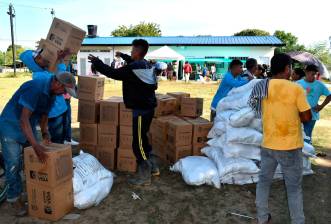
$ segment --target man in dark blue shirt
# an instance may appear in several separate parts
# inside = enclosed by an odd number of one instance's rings
[[[50,143],[47,124],[48,118],[48,114],[54,102],[57,95],[61,95],[67,92],[75,95],[76,84],[72,73],[64,72],[48,78],[28,81],[21,85],[6,105],[0,116],[0,138],[5,166],[6,183],[9,187],[7,194],[7,201],[16,204],[22,212],[22,207],[19,199],[22,191],[22,183],[20,173],[22,169],[22,159],[21,155],[24,146],[31,145],[39,159],[43,162],[47,161],[47,156],[45,147],[38,143],[36,139],[36,127],[39,122],[44,143]]]

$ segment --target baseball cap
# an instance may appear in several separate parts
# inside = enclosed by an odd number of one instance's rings
[[[72,73],[68,72],[60,72],[55,75],[56,76],[56,80],[65,86],[66,92],[72,96],[72,97],[77,98],[77,88],[76,81]]]

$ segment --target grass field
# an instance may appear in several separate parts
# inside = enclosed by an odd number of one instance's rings
[[[255,205],[255,184],[240,186],[226,185],[219,190],[209,186],[202,186],[196,187],[185,184],[180,175],[170,172],[168,166],[162,165],[161,170],[161,178],[152,178],[152,185],[141,188],[132,187],[127,182],[128,174],[116,172],[117,176],[110,195],[97,206],[84,210],[75,209],[73,213],[80,214],[80,218],[71,221],[61,220],[55,223],[65,224],[115,223],[148,223],[153,224],[164,223],[168,224],[173,223],[189,224],[194,223],[252,224],[257,222],[245,219],[226,215],[228,211],[254,216],[256,212]],[[331,219],[330,209],[331,205],[331,196],[330,192],[331,180],[331,169],[313,165],[314,175],[303,177],[304,207],[306,223],[329,224]],[[209,111],[210,102],[217,89],[218,84],[205,84],[169,82],[160,82],[158,92],[163,93],[175,91],[189,92],[192,96],[204,97],[204,117],[209,118]],[[272,186],[270,197],[270,209],[273,216],[273,223],[290,223],[286,193],[283,181],[275,181]],[[317,124],[314,134],[314,144],[320,149],[326,151],[328,158],[331,158],[331,106],[327,106],[321,114],[321,119]],[[17,78],[0,78],[0,112],[18,86],[29,79],[29,77],[24,76]],[[13,215],[13,211],[7,203],[2,203],[0,207],[0,222],[5,224],[18,223],[44,224],[48,222],[28,217],[18,218]],[[116,95],[121,96],[121,83],[108,80],[105,89],[105,98]],[[78,138],[77,107],[77,100],[72,100],[74,136]],[[136,193],[143,199],[134,201],[131,197],[132,192]]]

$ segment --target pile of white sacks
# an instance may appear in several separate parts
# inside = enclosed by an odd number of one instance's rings
[[[171,169],[173,171],[181,172],[185,182],[191,185],[200,185],[204,183],[219,187],[219,183],[215,181],[215,170],[216,168],[220,183],[225,184],[235,184],[239,185],[255,183],[258,181],[258,177],[260,161],[260,149],[263,137],[262,128],[262,120],[255,118],[255,114],[252,109],[248,106],[248,101],[254,85],[261,80],[253,80],[244,86],[232,89],[227,96],[220,101],[216,109],[217,115],[214,121],[213,127],[210,131],[208,136],[211,140],[207,141],[209,146],[202,149],[202,153],[207,156],[210,160],[214,162],[215,168],[211,169],[208,163],[209,169],[206,169],[206,173],[201,172],[204,163],[199,162],[200,170],[197,174],[192,166],[188,167],[193,157],[187,157],[177,162]],[[305,143],[304,151],[304,175],[312,174],[311,164],[308,158],[314,153],[314,147]],[[188,180],[188,174],[182,171],[190,172],[189,176],[200,177],[200,183]],[[280,165],[276,171],[275,178],[282,178],[282,173]]]

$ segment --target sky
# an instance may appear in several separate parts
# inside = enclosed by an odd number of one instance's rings
[[[88,24],[98,25],[98,36],[109,36],[112,30],[121,25],[136,24],[143,21],[148,22],[154,22],[160,25],[163,36],[175,36],[182,35],[186,36],[201,35],[228,36],[247,28],[255,28],[269,31],[272,35],[275,30],[284,30],[292,33],[298,37],[300,43],[308,46],[321,41],[327,41],[331,35],[331,0],[316,0],[312,1],[302,0],[199,0],[82,0],[0,0],[0,50],[4,51],[10,43],[10,32],[9,17],[7,13],[10,1],[14,6],[16,14],[14,22],[15,38],[18,44],[31,48],[35,48],[35,42],[46,36],[52,20],[50,9],[54,8],[56,17],[66,20],[85,30]]]

